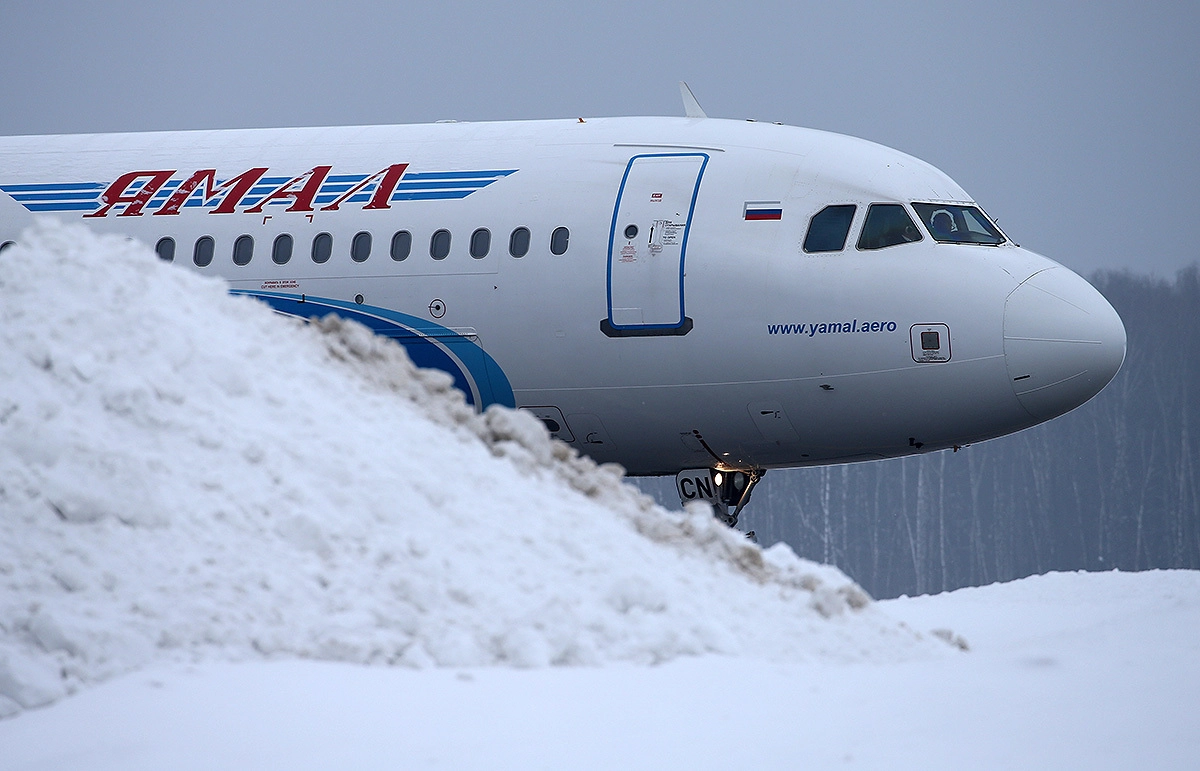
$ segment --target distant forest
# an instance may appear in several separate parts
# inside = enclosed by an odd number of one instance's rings
[[[1179,272],[1173,282],[1127,273],[1100,272],[1090,279],[1120,313],[1128,333],[1128,355],[1120,373],[1099,396],[1073,412],[1029,430],[966,448],[895,460],[817,468],[771,471],[756,492],[742,519],[764,545],[784,540],[802,557],[837,565],[877,598],[936,592],[1058,570],[1200,568],[1200,489],[1197,478],[1197,442],[1190,432],[1200,419],[1200,269],[1194,266]],[[662,487],[647,484],[646,489],[663,497]]]

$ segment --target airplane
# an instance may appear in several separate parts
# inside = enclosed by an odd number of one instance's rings
[[[964,446],[1024,429],[1070,411],[1093,397],[1117,374],[1126,353],[1126,330],[1111,304],[1078,274],[1013,242],[969,195],[944,173],[917,158],[863,139],[780,124],[710,118],[681,82],[686,116],[37,136],[0,137],[0,250],[16,242],[35,216],[51,215],[152,243],[160,259],[227,280],[232,292],[260,299],[279,312],[306,319],[335,312],[403,344],[416,364],[446,370],[477,410],[497,404],[532,412],[553,436],[598,461],[621,464],[631,476],[674,475],[681,501],[705,500],[732,526],[765,470],[893,458]]]

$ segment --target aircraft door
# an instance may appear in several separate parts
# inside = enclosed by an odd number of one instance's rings
[[[608,317],[601,322],[601,329],[610,337],[686,334],[693,326],[685,311],[684,270],[688,235],[702,175],[709,156],[701,153],[639,154],[629,160],[615,204],[608,257]]]

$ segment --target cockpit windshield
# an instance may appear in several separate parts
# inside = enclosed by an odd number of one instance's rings
[[[1005,242],[1005,238],[977,207],[951,204],[918,203],[914,202],[912,206],[933,238],[937,241],[943,243],[998,245]]]

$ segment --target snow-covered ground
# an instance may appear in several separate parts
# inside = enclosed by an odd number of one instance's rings
[[[933,597],[873,602],[838,570],[799,559],[782,545],[762,551],[704,514],[664,511],[605,469],[550,441],[534,418],[502,409],[474,416],[440,374],[415,371],[399,350],[344,322],[297,325],[182,268],[159,263],[145,246],[46,223],[0,257],[0,716],[0,769],[217,768],[952,768],[1195,768],[1200,760],[1200,572],[1060,574]]]
[[[1174,571],[1131,574],[1057,574],[939,596],[880,602],[882,613],[923,626],[950,623],[970,642],[971,651],[947,657],[905,662],[768,661],[751,657],[708,655],[652,666],[619,663],[597,667],[409,669],[298,661],[158,665],[108,682],[55,705],[0,722],[0,768],[9,769],[379,769],[830,769],[1196,769],[1200,763],[1200,579],[1195,572]]]

